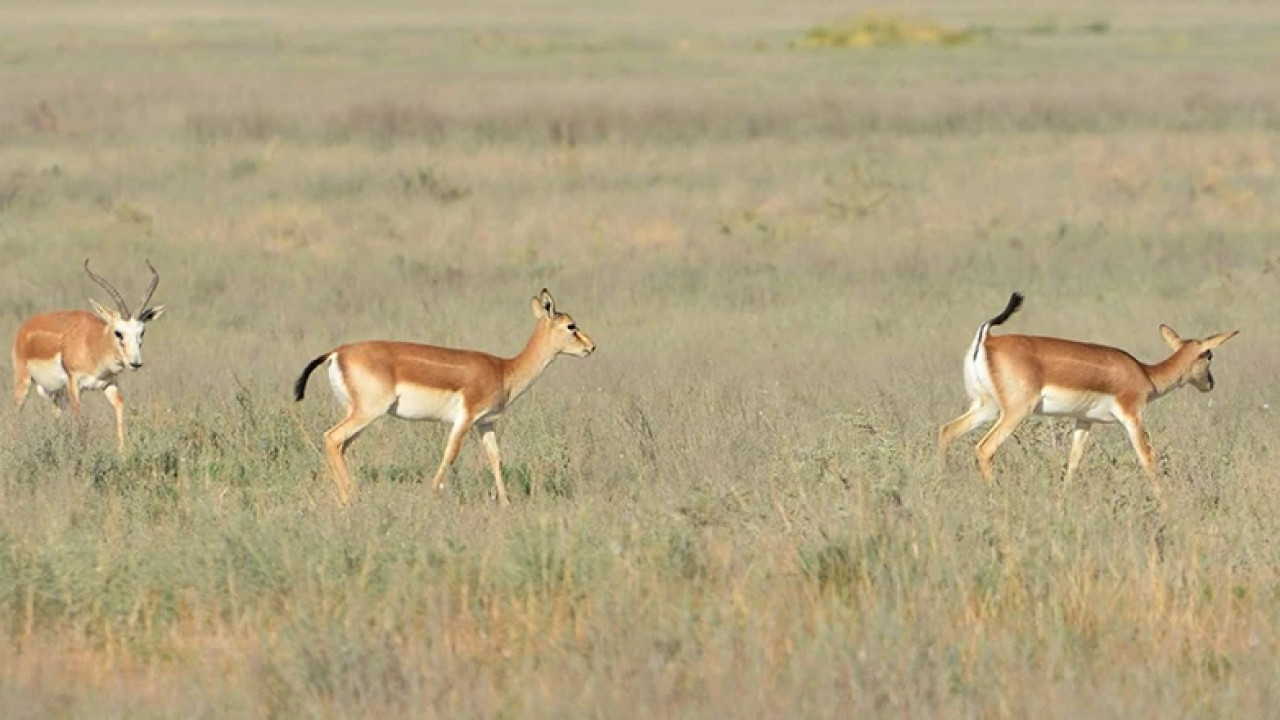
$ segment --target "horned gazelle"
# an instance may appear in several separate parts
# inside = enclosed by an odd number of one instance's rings
[[[84,264],[85,272],[108,293],[116,303],[117,310],[109,309],[91,299],[92,313],[81,310],[51,312],[30,317],[18,330],[12,350],[15,406],[21,408],[33,380],[40,394],[51,399],[57,413],[67,406],[78,416],[81,390],[102,390],[115,409],[118,448],[123,452],[125,440],[124,419],[124,402],[117,385],[117,377],[126,367],[135,371],[142,366],[142,346],[146,323],[164,314],[164,306],[147,307],[159,282],[158,274],[147,260],[152,277],[136,316],[131,312],[120,293],[110,283],[90,270],[87,258]]]
[[[975,447],[980,471],[989,482],[993,479],[992,457],[998,448],[1028,415],[1070,416],[1076,419],[1065,478],[1069,482],[1080,461],[1090,432],[1094,423],[1121,423],[1148,477],[1156,484],[1156,467],[1141,418],[1149,403],[1189,383],[1202,392],[1209,392],[1215,384],[1210,369],[1212,350],[1236,335],[1238,331],[1222,333],[1200,340],[1181,338],[1170,326],[1160,325],[1161,334],[1173,353],[1155,366],[1145,364],[1117,348],[1056,338],[1019,335],[992,336],[989,331],[1009,319],[1021,305],[1023,297],[1014,292],[1003,312],[981,325],[964,359],[964,384],[971,403],[967,412],[939,428],[938,464],[945,463],[945,451],[950,441],[991,420],[997,421]]]
[[[481,352],[405,342],[371,341],[342,345],[311,360],[295,383],[295,400],[303,399],[308,378],[316,367],[328,360],[330,386],[348,414],[325,433],[325,450],[341,502],[347,503],[355,490],[343,455],[350,442],[371,423],[387,413],[406,420],[431,420],[449,423],[451,428],[440,465],[432,482],[435,491],[442,489],[447,471],[456,458],[467,430],[477,427],[493,473],[498,500],[504,506],[509,504],[501,470],[500,455],[494,425],[499,416],[536,381],[559,354],[587,357],[595,350],[595,344],[567,314],[557,312],[551,294],[545,289],[531,301],[537,324],[521,353],[509,360]]]

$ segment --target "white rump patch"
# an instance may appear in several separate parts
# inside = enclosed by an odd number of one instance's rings
[[[985,349],[984,334],[980,331],[964,360],[964,366],[963,370],[965,390],[971,400],[982,400],[989,403],[994,403],[996,398],[989,368],[989,357]]]
[[[350,394],[347,389],[346,383],[339,365],[337,354],[330,354],[328,361],[328,376],[333,394],[343,410],[349,410],[352,405],[352,400]]]

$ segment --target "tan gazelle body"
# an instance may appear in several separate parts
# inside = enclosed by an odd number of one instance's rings
[[[1141,362],[1125,351],[1113,347],[1049,337],[1018,335],[992,336],[988,330],[1006,321],[1021,306],[1022,296],[1015,292],[1004,311],[981,326],[965,356],[963,381],[971,403],[968,411],[940,428],[938,442],[939,464],[945,461],[945,450],[952,440],[989,421],[997,421],[975,447],[981,473],[989,482],[994,476],[991,457],[1024,419],[1033,414],[1073,417],[1076,421],[1065,478],[1069,481],[1080,462],[1089,433],[1094,423],[1118,423],[1124,428],[1147,476],[1155,483],[1157,469],[1143,424],[1143,413],[1151,402],[1188,383],[1205,393],[1215,386],[1210,369],[1212,350],[1236,335],[1237,331],[1222,333],[1200,340],[1181,338],[1172,328],[1161,324],[1160,331],[1173,354],[1153,366]]]
[[[494,424],[504,411],[535,382],[559,354],[587,357],[595,350],[595,344],[567,314],[557,312],[551,294],[544,288],[531,304],[537,323],[523,350],[513,358],[502,358],[482,352],[406,342],[371,341],[342,345],[310,361],[295,384],[295,399],[303,400],[308,375],[321,364],[328,360],[331,389],[347,411],[345,418],[325,433],[325,452],[335,480],[340,501],[349,502],[355,489],[343,454],[350,443],[369,424],[387,414],[407,420],[434,420],[451,425],[443,457],[433,480],[434,490],[442,489],[447,471],[456,458],[467,430],[477,428],[491,467],[500,504],[509,504],[501,469],[500,455]]]
[[[124,404],[116,379],[126,368],[137,371],[142,365],[142,346],[146,323],[159,317],[165,312],[165,306],[147,307],[159,281],[159,275],[148,261],[152,277],[137,315],[132,314],[119,292],[104,279],[92,272],[86,259],[84,267],[89,276],[109,293],[117,305],[117,310],[111,310],[92,300],[93,313],[79,310],[51,312],[30,317],[17,331],[12,349],[15,406],[21,407],[34,381],[40,394],[51,399],[57,412],[68,406],[78,416],[81,407],[80,394],[81,390],[102,390],[115,410],[118,448],[123,450],[125,441]]]

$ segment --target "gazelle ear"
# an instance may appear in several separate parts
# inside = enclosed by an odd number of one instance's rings
[[[119,314],[115,311],[105,307],[93,299],[88,299],[95,314],[105,322],[110,324],[119,318]]]
[[[157,319],[163,315],[166,309],[164,305],[160,305],[144,309],[142,313],[139,315],[138,320],[145,323]]]
[[[549,319],[553,319],[556,313],[554,304],[554,300],[547,289],[543,288],[538,297],[533,298],[533,302],[532,306],[535,317],[539,318],[544,317]]]
[[[1220,333],[1212,336],[1201,341],[1201,347],[1205,350],[1213,349],[1229,340],[1238,334],[1238,330]]]
[[[1172,350],[1178,350],[1183,344],[1182,338],[1171,327],[1162,324],[1160,327],[1161,336]]]

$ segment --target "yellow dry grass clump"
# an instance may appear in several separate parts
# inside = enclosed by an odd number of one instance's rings
[[[933,45],[952,46],[970,43],[982,36],[982,32],[974,28],[956,29],[931,21],[905,16],[875,13],[865,13],[853,18],[811,28],[796,44],[801,47],[866,48],[914,45]]]

